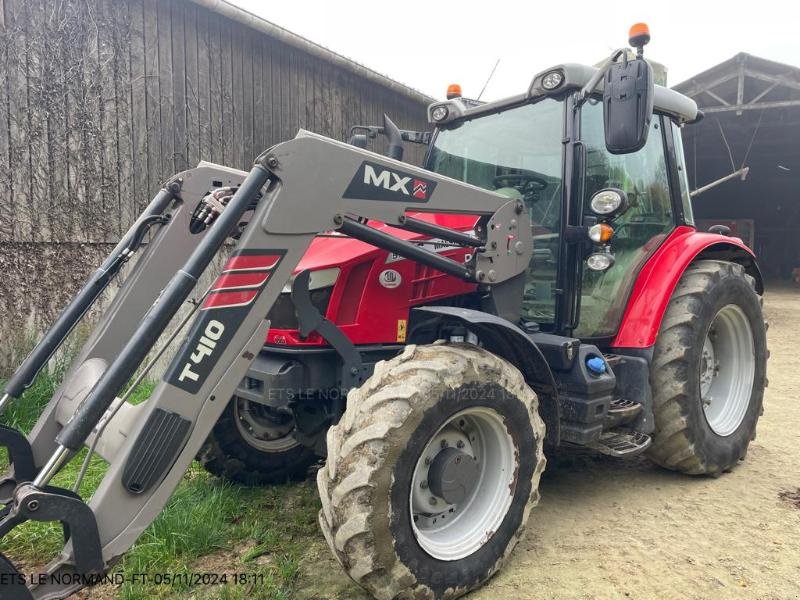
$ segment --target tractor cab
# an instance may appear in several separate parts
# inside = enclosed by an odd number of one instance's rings
[[[622,62],[611,62],[600,69],[572,64],[561,65],[536,75],[526,94],[472,107],[455,98],[429,106],[429,119],[436,127],[424,166],[429,170],[522,201],[532,224],[534,251],[525,283],[522,318],[545,331],[596,339],[614,336],[640,269],[673,230],[693,222],[679,127],[698,118],[694,101],[668,89],[641,80],[632,102],[628,92],[618,92],[618,70],[648,72],[649,67],[640,56],[629,61],[625,55]],[[629,132],[628,139],[621,139],[619,129]],[[653,107],[650,113],[640,111],[649,104]]]

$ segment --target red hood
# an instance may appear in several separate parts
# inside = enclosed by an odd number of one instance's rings
[[[343,263],[348,263],[356,259],[365,258],[371,253],[377,254],[384,251],[361,241],[336,233],[317,236],[313,241],[293,272],[297,273],[306,269],[315,270],[323,268],[339,266]],[[463,231],[474,227],[476,217],[469,215],[459,215],[420,213],[409,213],[408,216],[440,225],[446,227]],[[378,230],[385,231],[400,239],[421,239],[425,236],[394,228],[380,222],[370,221],[369,225]]]
[[[337,325],[354,344],[404,344],[410,309],[415,306],[435,302],[446,298],[472,293],[475,286],[420,264],[391,255],[386,251],[349,237],[333,233],[315,237],[294,272],[338,267],[341,273],[331,293],[325,316]],[[315,331],[307,338],[300,337],[297,329],[284,329],[273,327],[268,334],[267,343],[271,345],[306,346],[319,346],[327,343]],[[459,215],[408,213],[413,217],[457,230],[466,231],[474,228],[476,217],[472,215]],[[391,227],[379,222],[369,222],[370,226],[388,232],[400,239],[423,239],[427,237]],[[456,245],[437,250],[443,255],[463,262],[467,250]],[[392,277],[391,284],[381,280],[387,273]]]

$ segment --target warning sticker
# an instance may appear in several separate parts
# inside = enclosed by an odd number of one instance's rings
[[[407,333],[407,320],[403,319],[399,319],[397,322],[397,342],[405,342]]]

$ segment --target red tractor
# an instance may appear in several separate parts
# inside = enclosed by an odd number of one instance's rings
[[[650,36],[639,27],[630,39],[639,54],[617,51],[599,68],[564,63],[541,72],[520,95],[481,105],[455,96],[428,108],[433,134],[399,130],[387,117],[382,127],[358,127],[350,145],[305,132],[264,152],[249,174],[206,163],[173,177],[7,385],[0,409],[17,397],[151,228],[153,238],[29,437],[0,428],[0,444],[11,449],[14,468],[0,483],[0,536],[26,520],[61,520],[70,542],[46,571],[52,575],[104,573],[125,552],[162,508],[195,455],[213,473],[249,484],[285,481],[327,456],[317,478],[322,504],[320,522],[326,541],[350,577],[378,598],[455,598],[487,581],[509,555],[536,503],[546,449],[583,446],[619,458],[643,453],[666,468],[694,475],[720,475],[744,459],[762,409],[767,353],[761,302],[763,283],[752,251],[737,238],[695,231],[679,130],[702,117],[692,99],[654,84],[641,49]],[[198,316],[150,400],[136,407],[118,397],[216,255],[231,236],[237,245],[216,282],[191,305]],[[48,483],[84,444],[112,464],[90,504]],[[14,585],[14,598],[61,598],[86,584],[79,577],[71,584]],[[428,145],[423,169],[401,162],[404,141]],[[368,136],[385,135],[389,157],[364,150]],[[0,573],[17,574],[14,565],[0,554]]]

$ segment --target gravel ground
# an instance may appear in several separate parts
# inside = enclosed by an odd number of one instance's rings
[[[798,361],[792,344],[800,339],[800,287],[768,289],[766,300],[771,357],[768,367],[769,383],[764,414],[745,462],[721,478],[695,478],[664,471],[643,458],[624,462],[591,455],[563,456],[550,459],[541,484],[541,502],[531,515],[526,536],[500,574],[468,598],[475,600],[505,599],[642,598],[738,598],[783,599],[800,598],[800,388],[797,377]],[[298,598],[367,598],[342,573],[321,543],[311,546],[298,591]]]

